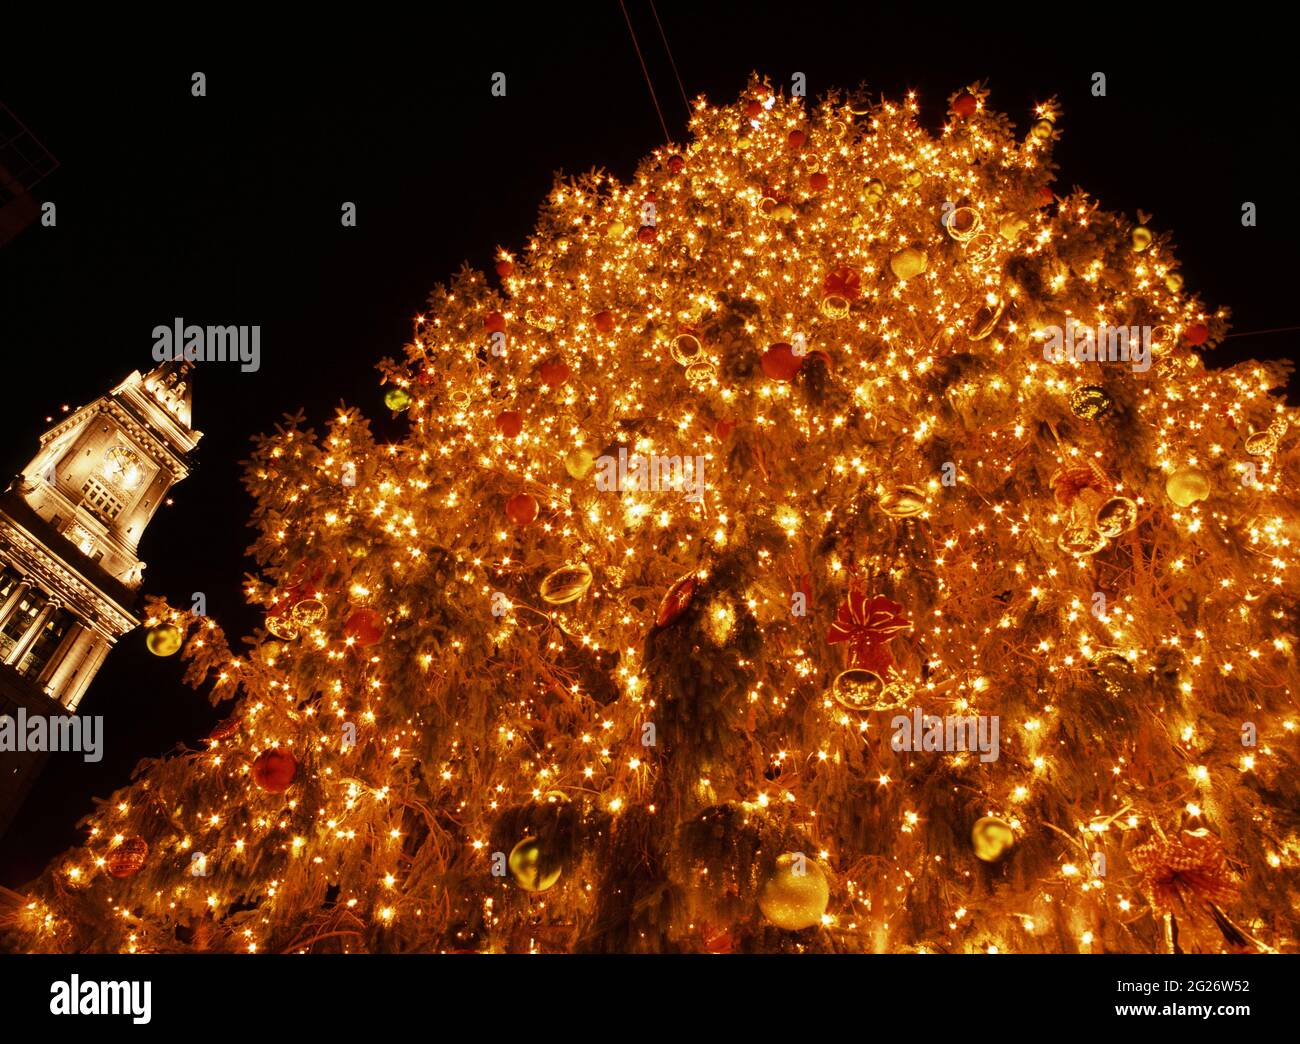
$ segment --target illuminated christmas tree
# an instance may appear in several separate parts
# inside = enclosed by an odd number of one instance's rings
[[[1300,865],[1295,562],[1300,510],[1283,477],[1298,465],[1279,363],[1206,370],[1200,355],[1225,336],[1227,316],[1185,290],[1168,234],[1051,190],[1058,110],[1044,103],[1022,136],[975,85],[954,95],[941,128],[922,127],[917,99],[870,105],[859,92],[807,105],[756,80],[734,106],[696,105],[690,145],[656,150],[626,185],[601,172],[557,183],[526,246],[501,253],[492,278],[467,269],[433,294],[402,360],[382,361],[386,405],[408,425],[403,438],[380,445],[359,410],[343,409],[319,437],[294,418],[258,444],[246,474],[258,534],[246,597],[267,610],[266,627],[233,652],[216,623],[155,602],[155,644],[183,635],[189,680],[232,711],[203,749],[152,762],[90,818],[87,844],[60,857],[7,918],[17,948],[158,951],[827,951],[1062,952],[1295,949]]]

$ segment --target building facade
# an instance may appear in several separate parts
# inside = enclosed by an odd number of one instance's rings
[[[173,486],[188,475],[201,433],[191,427],[191,363],[170,360],[148,373],[134,372],[104,396],[70,413],[42,436],[39,451],[0,497],[0,713],[17,719],[20,708],[27,716],[73,715],[114,642],[140,624],[134,613],[145,564],[136,555],[140,537]],[[47,754],[0,750],[0,833],[4,830],[29,789]]]

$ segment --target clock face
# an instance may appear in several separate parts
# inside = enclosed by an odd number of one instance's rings
[[[144,469],[138,456],[131,449],[119,444],[110,448],[105,454],[104,473],[107,478],[121,489],[129,491],[135,489],[144,477]]]

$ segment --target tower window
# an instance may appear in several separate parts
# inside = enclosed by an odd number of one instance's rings
[[[0,606],[6,600],[21,581],[20,575],[6,563],[0,563]]]
[[[94,476],[87,479],[82,488],[84,496],[83,502],[94,513],[107,520],[112,520],[121,512],[123,505],[114,495],[112,491]]]
[[[65,536],[86,555],[90,555],[94,549],[94,539],[83,527],[77,524],[72,524],[65,532]]]

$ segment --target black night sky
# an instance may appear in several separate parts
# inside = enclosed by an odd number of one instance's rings
[[[229,21],[228,36],[154,23],[155,44],[121,44],[135,35],[119,23],[99,41],[29,40],[11,26],[0,42],[0,97],[62,163],[35,195],[57,203],[57,228],[31,227],[0,250],[0,346],[8,391],[0,422],[6,476],[32,457],[47,418],[96,398],[132,370],[151,368],[152,328],[181,316],[189,323],[262,325],[261,370],[244,374],[236,364],[202,364],[195,379],[194,423],[204,434],[195,471],[144,534],[145,588],[184,606],[198,590],[236,645],[259,619],[240,599],[250,502],[238,479],[250,437],[301,406],[318,429],[342,399],[362,407],[380,434],[401,430],[384,407],[373,363],[400,352],[429,290],[465,262],[490,271],[495,246],[522,247],[554,173],[602,167],[624,178],[664,138],[618,0],[560,5],[474,5],[454,22],[439,5],[362,28],[339,12],[293,27]],[[1032,105],[1055,94],[1063,106],[1057,188],[1085,187],[1109,210],[1153,213],[1153,227],[1175,230],[1188,288],[1234,311],[1235,336],[1210,361],[1288,357],[1300,332],[1248,334],[1300,325],[1295,317],[1296,127],[1289,31],[1240,5],[1213,19],[1176,8],[1151,23],[1089,5],[1057,25],[1045,3],[1022,12],[973,3],[946,13],[918,5],[890,13],[875,5],[658,2],[658,11],[688,95],[733,102],[754,70],[787,87],[794,72],[806,73],[809,95],[862,83],[893,98],[915,87],[927,126],[941,124],[950,92],[987,78],[993,104],[1025,128]],[[79,711],[105,715],[106,756],[95,765],[69,754],[53,758],[0,846],[0,884],[20,885],[80,836],[74,825],[99,797],[126,783],[136,760],[198,741],[223,714],[180,683],[181,660],[150,657],[137,631],[112,651]],[[674,139],[685,140],[686,111],[647,0],[625,0]],[[342,202],[358,204],[358,228],[340,227]],[[1258,205],[1258,228],[1241,227],[1241,204]],[[208,97],[191,97],[193,71],[207,74]],[[490,95],[495,71],[507,73],[507,97]],[[1095,71],[1107,74],[1107,97],[1089,93]]]

